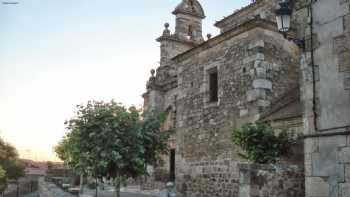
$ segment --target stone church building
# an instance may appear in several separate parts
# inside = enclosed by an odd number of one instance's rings
[[[169,132],[171,136],[169,143],[171,150],[164,166],[169,172],[169,180],[176,182],[177,196],[198,197],[226,197],[271,196],[346,197],[350,196],[350,140],[349,134],[350,126],[350,55],[349,0],[292,0],[293,11],[292,20],[293,30],[288,33],[294,37],[306,38],[305,51],[279,32],[276,23],[276,10],[279,6],[279,0],[257,0],[214,24],[220,30],[220,34],[214,37],[208,34],[204,39],[202,29],[202,22],[205,18],[205,11],[198,0],[182,0],[172,13],[175,17],[176,22],[174,33],[166,22],[162,35],[157,40],[160,44],[160,64],[157,69],[150,71],[152,75],[147,83],[147,92],[143,95],[145,112],[150,109],[166,112],[166,120],[162,128],[163,132]],[[305,140],[294,148],[296,153],[291,157],[283,159],[278,169],[251,165],[239,156],[240,149],[231,142],[231,131],[243,124],[257,120],[269,121],[275,129],[289,128],[297,133],[305,134]],[[313,22],[309,21],[314,10]],[[322,130],[329,123],[330,129]],[[318,125],[319,129],[314,128],[313,124]],[[331,99],[331,95],[338,96]]]

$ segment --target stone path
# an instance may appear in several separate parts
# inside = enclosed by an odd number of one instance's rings
[[[121,192],[121,197],[152,197],[155,195],[140,194],[142,193],[134,192]],[[110,190],[99,190],[98,193],[98,197],[114,197],[114,191]],[[85,190],[84,194],[87,194],[89,196],[95,196],[95,191],[93,190],[86,190],[85,188],[84,192]]]
[[[34,192],[29,194],[28,194],[23,197],[39,197],[39,196],[38,192]]]

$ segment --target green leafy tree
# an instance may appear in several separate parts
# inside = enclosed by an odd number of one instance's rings
[[[7,186],[7,179],[5,170],[0,166],[0,194],[4,194],[3,193],[5,190]]]
[[[252,123],[245,124],[238,129],[234,129],[232,135],[232,140],[234,144],[238,145],[242,148],[245,153],[240,153],[241,156],[246,159],[260,164],[272,163],[276,163],[282,156],[286,156],[290,153],[290,149],[293,145],[297,144],[297,140],[296,136],[292,133],[286,131],[282,131],[276,134],[273,128],[269,124],[262,122],[258,122]]]
[[[0,165],[6,173],[7,178],[9,179],[16,180],[21,177],[25,175],[24,166],[19,160],[18,155],[16,148],[11,145],[12,144],[6,143],[1,137],[0,139]]]
[[[6,143],[0,136],[0,194],[2,194],[5,190],[7,186],[7,181],[9,180],[13,180],[17,181],[17,179],[25,175],[24,166],[19,160],[18,157],[17,149],[8,143]]]
[[[156,165],[159,161],[161,154],[167,153],[167,134],[160,132],[160,127],[162,119],[154,113],[149,113],[143,121],[140,116],[140,112],[134,106],[128,109],[120,104],[113,101],[109,102],[94,102],[88,102],[87,106],[79,105],[75,117],[66,122],[67,134],[56,148],[56,152],[60,158],[75,169],[79,168],[84,171],[95,177],[106,176],[113,178],[115,183],[116,196],[120,197],[120,187],[123,179],[131,177],[135,178],[147,173],[147,165]]]

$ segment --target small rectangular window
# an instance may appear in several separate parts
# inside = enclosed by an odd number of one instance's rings
[[[214,71],[209,72],[209,92],[210,96],[209,101],[212,102],[217,102],[218,100],[218,74],[217,70],[212,70]]]
[[[175,149],[171,149],[170,152],[170,174],[169,181],[174,182],[175,180]]]

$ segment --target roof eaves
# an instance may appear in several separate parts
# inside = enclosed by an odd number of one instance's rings
[[[209,48],[218,44],[224,41],[226,36],[232,34],[234,35],[228,37],[234,37],[252,29],[260,27],[268,26],[270,27],[265,29],[269,29],[278,32],[276,25],[276,23],[272,22],[271,21],[259,18],[255,18],[243,23],[236,27],[232,28],[232,29],[218,35],[202,43],[191,49],[172,58],[172,60],[178,60],[190,53],[192,53],[201,48]],[[239,31],[243,26],[247,26],[247,28],[241,31]]]
[[[234,16],[239,14],[240,13],[241,13],[246,10],[256,5],[261,2],[263,2],[263,0],[257,0],[255,1],[244,7],[243,7],[240,9],[236,11],[230,15],[219,21],[215,21],[217,22],[213,25],[220,28],[223,23],[230,18],[232,18]]]

